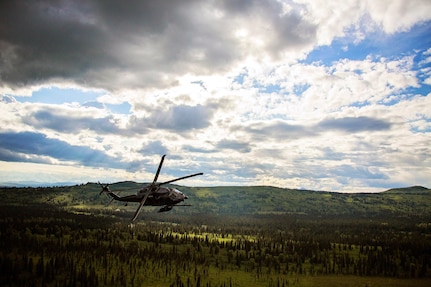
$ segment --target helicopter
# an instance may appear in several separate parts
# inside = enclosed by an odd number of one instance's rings
[[[121,197],[109,189],[109,184],[99,184],[102,188],[100,195],[105,192],[112,197],[110,204],[114,200],[128,203],[129,202],[139,202],[139,205],[131,220],[132,222],[136,220],[143,206],[163,206],[158,212],[163,212],[169,211],[175,206],[191,206],[189,205],[180,205],[178,204],[185,201],[188,197],[176,188],[168,187],[161,187],[164,185],[181,180],[200,175],[204,173],[197,173],[181,177],[161,183],[156,183],[166,155],[163,155],[152,183],[139,190],[136,195],[130,195]]]

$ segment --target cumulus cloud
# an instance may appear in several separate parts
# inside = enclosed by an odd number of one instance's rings
[[[373,20],[382,27],[385,32],[390,33],[394,33],[400,31],[406,31],[419,22],[422,22],[430,19],[429,8],[429,2],[425,0],[407,1],[398,0],[394,1],[389,0],[381,1],[375,1],[367,0],[368,12]]]

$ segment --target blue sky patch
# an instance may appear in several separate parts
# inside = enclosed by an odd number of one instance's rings
[[[76,102],[80,104],[83,104],[87,102],[94,102],[100,96],[104,94],[104,92],[86,91],[75,89],[63,89],[56,87],[51,87],[49,88],[43,88],[34,92],[31,97],[23,96],[15,96],[16,100],[20,102],[40,103],[51,104],[62,104]]]
[[[308,64],[317,62],[326,66],[330,66],[341,59],[358,60],[363,60],[368,56],[392,58],[396,55],[396,57],[409,55],[417,51],[424,51],[431,47],[431,22],[415,25],[409,32],[396,33],[392,35],[386,35],[380,32],[376,32],[369,35],[363,40],[356,44],[350,41],[350,37],[338,38],[334,39],[330,46],[322,46],[318,47],[308,54],[307,58],[301,62]]]
[[[112,112],[118,114],[129,114],[130,112],[131,106],[129,103],[125,102],[124,102],[120,104],[105,104],[106,108],[107,108]]]

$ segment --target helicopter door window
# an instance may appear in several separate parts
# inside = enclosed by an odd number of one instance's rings
[[[176,195],[174,191],[171,191],[169,195],[169,198],[173,200],[177,199],[176,198]]]

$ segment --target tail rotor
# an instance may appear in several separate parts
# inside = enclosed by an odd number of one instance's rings
[[[103,188],[102,189],[99,194],[100,195],[104,192],[109,193],[111,192],[109,188],[109,184],[104,185],[99,182],[98,181],[99,185]]]
[[[105,193],[107,197],[109,194],[112,197],[108,203],[104,206],[109,206],[116,198],[118,201],[118,196],[121,192],[122,191],[117,192],[117,194],[114,193],[110,190],[109,185],[110,184],[105,184],[105,185],[99,182],[98,182],[102,189],[99,194],[100,195],[102,195],[102,193]]]

